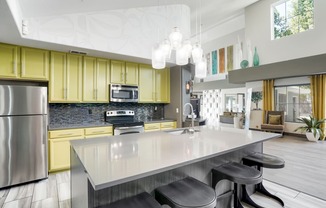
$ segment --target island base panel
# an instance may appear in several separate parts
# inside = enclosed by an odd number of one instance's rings
[[[110,187],[99,190],[95,190],[89,181],[82,165],[72,150],[72,157],[71,180],[72,208],[95,207],[102,205],[108,204],[117,200],[136,195],[145,191],[154,195],[153,193],[154,189],[161,186],[184,178],[190,176],[199,180],[211,186],[211,169],[229,161],[240,162],[243,157],[252,153],[253,152],[262,152],[263,148],[262,142],[257,144],[253,144],[238,150],[197,162],[181,167],[166,171],[153,175]],[[220,181],[216,187],[216,194],[221,197],[217,200],[217,207],[231,207],[232,196],[230,193],[232,183],[226,180]],[[248,193],[253,193],[253,187],[251,186],[247,187]]]

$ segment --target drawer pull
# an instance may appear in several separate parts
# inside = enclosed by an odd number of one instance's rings
[[[93,133],[105,133],[105,131],[93,131],[95,132],[90,132]]]
[[[70,136],[74,134],[72,133],[69,133],[65,134],[60,134],[57,136]]]

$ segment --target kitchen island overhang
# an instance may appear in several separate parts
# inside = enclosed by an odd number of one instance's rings
[[[134,134],[83,140],[76,140],[71,142],[71,181],[72,207],[76,207],[81,205],[81,200],[88,204],[88,207],[94,207],[103,204],[144,191],[152,192],[157,186],[177,180],[188,175],[192,176],[210,185],[210,168],[228,161],[235,161],[239,162],[243,156],[255,151],[263,152],[262,142],[274,138],[280,137],[280,134],[262,132],[223,127],[214,127],[204,126],[195,128],[200,131],[193,134],[179,134],[177,129],[171,132],[151,132],[139,134]],[[128,193],[115,194],[111,198],[110,193],[114,190],[127,191]],[[102,195],[106,195],[106,199],[101,199]],[[146,183],[141,185],[138,183]],[[158,180],[162,182],[157,183]]]

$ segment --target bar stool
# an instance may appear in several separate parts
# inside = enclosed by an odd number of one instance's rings
[[[116,201],[107,205],[98,206],[97,208],[131,208],[129,207],[136,208],[161,208],[161,206],[149,193],[145,192],[142,193],[135,196],[130,197]]]
[[[239,163],[231,162],[230,163],[226,163],[213,169],[212,170],[212,187],[215,188],[215,187],[219,181],[226,179],[234,183],[234,187],[233,194],[234,195],[233,200],[234,204],[234,208],[243,208],[243,207],[240,201],[238,191],[238,185],[242,185],[243,194],[247,194],[245,190],[245,185],[253,184],[257,184],[261,182],[262,180],[262,173],[259,171],[253,168]],[[245,200],[248,198],[244,197],[243,200],[244,202],[249,203]]]
[[[244,164],[248,166],[256,166],[257,170],[261,171],[261,168],[269,168],[274,169],[283,168],[285,165],[285,161],[282,159],[278,157],[271,155],[257,152],[255,153],[247,156],[242,159]],[[284,207],[284,202],[278,197],[272,194],[266,190],[266,189],[261,182],[255,186],[255,190],[277,201]]]
[[[172,208],[214,208],[216,205],[216,196],[215,192],[212,188],[205,184],[191,177],[187,177],[187,178],[180,180],[158,188],[155,191],[155,197],[158,202],[162,205],[168,205]]]

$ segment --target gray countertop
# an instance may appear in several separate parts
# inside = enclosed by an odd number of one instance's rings
[[[72,146],[84,167],[90,181],[94,189],[98,190],[134,180],[151,175],[183,166],[237,150],[251,144],[258,143],[281,136],[280,134],[262,132],[224,127],[214,127],[202,126],[195,128],[200,131],[193,134],[185,134],[177,135],[176,131],[169,133],[163,131],[153,132],[147,132],[139,134],[123,135],[112,137],[102,137],[89,140],[86,139],[70,141]]]
[[[86,122],[82,123],[68,123],[54,124],[50,124],[48,130],[60,130],[78,128],[82,128],[97,127],[112,126],[112,124],[105,122]],[[172,119],[154,119],[152,120],[147,120],[143,122],[146,123],[153,123],[168,122],[172,122],[176,120]]]

